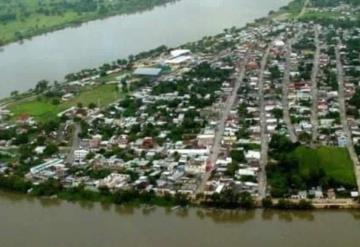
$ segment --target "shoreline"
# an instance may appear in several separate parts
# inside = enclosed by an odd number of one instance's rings
[[[307,200],[291,199],[282,199],[272,198],[272,203],[276,202],[278,205],[280,201],[286,201],[288,208],[276,208],[276,205],[271,205],[270,209],[283,210],[302,210],[304,209],[299,208],[302,202],[311,203],[304,206],[309,206],[305,210],[322,209],[360,209],[360,204],[352,199],[333,199],[335,200],[327,199]],[[96,192],[84,189],[77,191],[78,188],[74,187],[69,189],[65,188],[56,191],[54,194],[58,199],[68,201],[75,201],[102,202],[109,202],[116,205],[126,205],[127,202],[116,203],[114,198],[117,192],[113,193],[108,192],[104,195],[101,190]],[[152,199],[162,201],[157,203],[149,202],[150,203],[139,202],[141,193],[135,190],[130,193],[137,193],[137,197],[131,198],[129,205],[135,204],[144,204],[152,206],[154,205],[162,207],[167,207],[163,201],[166,196],[161,196],[154,194]],[[202,202],[196,201],[190,201],[185,203],[187,205],[194,206],[198,208],[207,208]],[[272,15],[269,15],[253,22],[249,25],[254,25],[272,20]],[[261,205],[264,201],[253,199],[253,204],[248,208],[268,208]],[[174,202],[175,195],[171,195],[170,201],[166,201],[170,207],[174,207],[180,205]],[[91,199],[82,198],[82,193],[94,193],[88,197]],[[50,198],[41,194],[30,195],[32,196],[42,198]],[[37,185],[31,184],[28,189],[38,189]],[[4,105],[6,106],[6,101],[12,98],[5,98],[0,101],[1,102],[5,101]],[[224,207],[214,207],[220,209],[227,209]],[[58,188],[52,188],[50,185],[50,189],[60,189]],[[185,44],[178,47],[186,46],[188,44]],[[77,192],[71,192],[71,190],[75,190]],[[25,179],[23,182],[28,183]],[[282,10],[278,10],[277,14]],[[20,194],[28,194],[24,192]],[[38,94],[34,94],[35,97]]]
[[[27,39],[24,40],[25,42],[34,38],[49,34],[53,32],[62,31],[67,29],[79,27],[84,24],[89,24],[89,23],[118,17],[131,15],[144,12],[151,11],[156,8],[171,6],[171,4],[176,4],[182,0],[170,0],[167,3],[160,5],[153,6],[151,9],[140,10],[129,13],[121,14],[116,14],[116,13],[100,17],[96,17],[87,19],[78,23],[70,23],[56,27],[52,28],[47,31],[41,32],[38,34],[33,35]],[[285,8],[294,2],[300,2],[304,0],[292,0],[286,5],[282,6],[277,9],[270,10],[266,15],[253,19],[249,21],[243,25],[238,26],[236,25],[228,27],[224,29],[235,27],[238,29],[242,29],[267,20],[274,19],[278,18],[284,14],[288,13]],[[80,70],[84,70],[96,68],[102,64],[98,64],[93,67],[84,67],[78,71],[71,71],[66,74],[62,74],[61,79],[58,79],[61,83],[66,82],[65,77],[67,74],[71,74],[79,72]],[[174,46],[170,46],[167,48],[175,49],[184,46],[188,44],[197,42],[207,36],[206,35],[194,41],[190,41]],[[18,40],[15,40],[5,43],[7,44],[0,44],[0,56],[1,54],[1,49],[5,50],[7,45],[13,45],[22,41]],[[34,80],[34,86],[29,89],[15,89],[21,94],[27,94],[34,87],[36,82]],[[10,92],[6,95],[2,96],[4,97],[0,97],[0,108],[3,101],[11,99]],[[141,51],[137,53],[133,53],[128,56],[135,56],[145,52],[150,49],[146,49],[148,50]],[[209,37],[215,37],[219,34],[223,32],[221,29],[218,33],[213,34]],[[41,80],[49,80],[42,76]],[[122,58],[114,58],[114,62],[116,60]],[[109,63],[113,61],[107,61],[104,63]],[[161,43],[157,46],[163,46]],[[149,50],[158,48],[154,47]]]
[[[267,207],[262,206],[260,200],[254,200],[254,204],[252,208],[237,207],[231,208],[221,207],[217,207],[205,205],[200,202],[190,202],[189,204],[182,206],[178,204],[172,203],[165,205],[158,203],[131,202],[127,203],[115,203],[107,200],[101,199],[67,199],[62,196],[57,195],[47,196],[42,196],[34,195],[17,191],[12,191],[0,189],[0,197],[7,195],[13,195],[38,200],[56,201],[70,203],[91,203],[110,206],[117,206],[132,207],[136,208],[140,207],[144,209],[155,207],[174,210],[181,209],[186,209],[190,208],[194,209],[228,211],[250,211],[257,210],[281,212],[287,212],[291,211],[298,212],[307,212],[330,211],[340,211],[344,210],[357,211],[360,209],[360,203],[352,199],[311,199],[305,200],[311,204],[312,208],[279,208],[275,206]],[[282,200],[293,203],[298,205],[301,200],[297,199],[286,199],[272,198],[272,203],[277,203]]]
[[[103,20],[114,17],[119,16],[124,16],[136,14],[152,10],[158,7],[165,7],[169,4],[176,2],[180,0],[169,0],[167,2],[148,7],[145,7],[137,9],[131,10],[128,12],[120,13],[122,12],[111,12],[107,14],[96,14],[93,16],[87,16],[79,18],[80,19],[70,21],[63,24],[60,24],[49,27],[41,28],[34,31],[30,34],[23,36],[25,37],[19,38],[14,37],[10,39],[0,42],[0,54],[6,46],[17,43],[21,44],[25,42],[29,41],[33,38],[51,33],[62,30],[70,28],[75,28],[79,27],[84,24],[99,20]]]

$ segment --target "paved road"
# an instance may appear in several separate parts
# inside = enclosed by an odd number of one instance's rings
[[[283,118],[288,130],[290,139],[295,144],[298,140],[297,134],[296,136],[295,131],[293,124],[291,122],[290,114],[289,112],[288,91],[289,91],[288,87],[290,83],[290,57],[292,49],[291,48],[292,41],[288,41],[286,48],[286,58],[284,75],[282,87],[282,96],[283,114]]]
[[[338,96],[340,112],[341,121],[343,128],[343,130],[345,134],[348,139],[348,143],[347,148],[354,165],[354,170],[357,182],[358,190],[359,192],[360,190],[360,171],[359,160],[357,155],[355,151],[352,139],[352,135],[347,121],[346,110],[345,100],[344,77],[342,64],[339,45],[342,45],[339,43],[335,50],[336,54],[337,70],[337,76],[339,87],[338,92],[339,96]]]
[[[78,149],[80,145],[80,140],[79,135],[81,132],[81,126],[77,123],[75,123],[74,126],[72,141],[71,149],[69,151],[68,155],[66,159],[66,163],[71,164],[75,163],[74,162],[74,151]]]
[[[268,58],[271,46],[269,46],[266,50],[263,57],[261,62],[261,66],[259,78],[259,85],[260,107],[260,118],[261,140],[261,154],[260,161],[259,184],[259,196],[261,200],[266,197],[267,180],[266,173],[266,167],[268,160],[268,146],[269,144],[266,121],[265,103],[264,96],[264,72],[266,68]]]
[[[240,66],[240,70],[238,78],[235,83],[234,88],[229,96],[226,101],[224,110],[219,120],[215,134],[214,143],[211,149],[211,153],[208,160],[212,165],[215,165],[220,152],[221,146],[221,142],[223,135],[225,127],[225,123],[235,102],[237,95],[237,93],[240,87],[245,75],[245,66],[248,59],[248,54],[243,61]],[[211,171],[208,171],[203,175],[202,180],[197,189],[196,194],[203,193],[205,188],[206,183],[209,179],[211,175]]]
[[[315,37],[316,52],[315,52],[313,65],[311,77],[311,87],[312,105],[311,114],[312,136],[312,147],[317,142],[318,136],[318,110],[317,106],[318,102],[318,91],[317,78],[319,70],[320,52],[321,50],[319,38],[319,28],[317,25],[314,29]]]

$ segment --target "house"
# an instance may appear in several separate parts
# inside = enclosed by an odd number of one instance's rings
[[[248,160],[259,160],[261,156],[261,155],[260,151],[248,150],[250,151],[245,152],[245,158]]]
[[[214,134],[201,134],[197,136],[197,143],[199,147],[209,147],[213,145],[215,136]]]
[[[348,138],[344,135],[340,135],[341,136],[338,136],[337,140],[339,148],[340,147],[346,147],[348,144]]]
[[[74,153],[74,161],[78,163],[83,163],[83,162],[88,154],[89,154],[89,151],[82,149],[77,149],[79,150],[75,150]]]
[[[198,174],[205,173],[206,169],[206,159],[204,158],[196,158],[198,159],[193,159],[187,162],[185,166],[185,171],[187,174],[191,174],[193,175]]]
[[[100,181],[99,180],[97,187],[103,187],[105,186],[109,188],[110,189],[123,189],[127,186],[129,181],[130,181],[130,175],[126,174],[122,174],[112,173]]]

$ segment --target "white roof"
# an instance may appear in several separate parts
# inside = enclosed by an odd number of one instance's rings
[[[238,171],[238,175],[241,176],[255,176],[255,171],[250,169],[239,169]]]
[[[192,57],[190,56],[179,56],[174,58],[164,61],[166,62],[164,63],[173,64],[179,64],[192,59]]]
[[[261,154],[259,153],[261,152],[257,151],[249,150],[249,151],[245,153],[245,156],[248,160],[249,158],[252,159],[260,159]]]
[[[170,53],[172,57],[176,57],[190,53],[190,50],[186,49],[175,49],[177,50],[172,50]]]
[[[285,45],[285,43],[281,40],[275,40],[274,42],[274,46],[276,46],[280,47]]]

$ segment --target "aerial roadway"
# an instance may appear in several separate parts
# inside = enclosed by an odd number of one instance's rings
[[[225,127],[225,123],[229,116],[230,112],[236,101],[238,91],[245,76],[245,70],[246,72],[245,66],[247,63],[249,53],[247,53],[244,59],[239,66],[239,73],[238,78],[235,83],[234,87],[231,93],[227,99],[225,104],[224,109],[220,117],[215,134],[214,142],[212,146],[208,160],[208,164],[211,164],[211,169],[207,169],[205,173],[202,177],[202,179],[197,189],[197,194],[204,193],[206,183],[209,179],[213,170],[216,168],[216,162],[219,155],[221,146],[221,142],[224,132]]]

